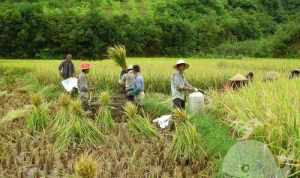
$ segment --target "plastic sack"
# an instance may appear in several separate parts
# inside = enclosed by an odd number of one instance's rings
[[[64,80],[61,82],[64,88],[67,92],[72,92],[73,89],[76,88],[78,89],[78,79],[74,77]]]

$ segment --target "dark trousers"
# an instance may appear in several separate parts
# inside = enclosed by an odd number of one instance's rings
[[[128,101],[133,102],[135,101],[135,96],[132,95],[128,95],[126,96]]]
[[[181,99],[177,98],[173,100],[173,102],[174,108],[181,109],[185,109],[185,101]]]

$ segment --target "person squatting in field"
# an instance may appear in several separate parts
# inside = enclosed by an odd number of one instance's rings
[[[68,54],[65,58],[63,62],[60,63],[62,64],[60,64],[58,69],[60,73],[60,75],[63,79],[67,79],[74,76],[75,72],[75,68],[73,63],[72,60],[72,55],[70,54]]]
[[[91,65],[86,63],[80,65],[81,73],[79,74],[78,83],[79,94],[82,107],[84,111],[88,111],[89,109],[89,96],[90,98],[89,91],[89,87],[87,78],[87,74],[88,74],[91,68]]]
[[[185,109],[186,95],[187,92],[190,92],[199,91],[190,84],[188,82],[185,78],[184,73],[184,71],[188,69],[190,65],[187,63],[182,59],[179,59],[174,67],[176,70],[175,74],[174,72],[171,78],[171,89],[173,104],[175,108],[181,109]]]

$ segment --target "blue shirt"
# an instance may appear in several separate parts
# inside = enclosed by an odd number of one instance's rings
[[[144,90],[144,81],[143,77],[139,74],[137,74],[135,81],[135,85],[134,94],[137,95],[141,92],[145,91]]]

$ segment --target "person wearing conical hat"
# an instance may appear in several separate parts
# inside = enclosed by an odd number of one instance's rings
[[[234,76],[230,79],[229,80],[230,89],[231,88],[234,90],[236,90],[243,87],[247,85],[249,81],[248,78],[247,78],[244,76],[240,74],[237,74]]]
[[[84,63],[80,65],[81,73],[79,74],[78,83],[78,87],[80,99],[82,107],[84,111],[88,111],[89,109],[89,97],[90,99],[89,93],[89,89],[87,75],[89,72],[91,68],[91,64],[85,63]]]
[[[181,59],[177,61],[175,66],[174,67],[176,71],[172,74],[171,79],[171,89],[173,104],[175,108],[184,109],[185,109],[186,97],[186,93],[188,92],[192,92],[197,90],[190,84],[188,82],[185,78],[184,73],[184,71],[188,69],[190,66],[185,60]]]
[[[291,71],[289,75],[289,79],[295,79],[300,77],[300,69],[295,69]]]

